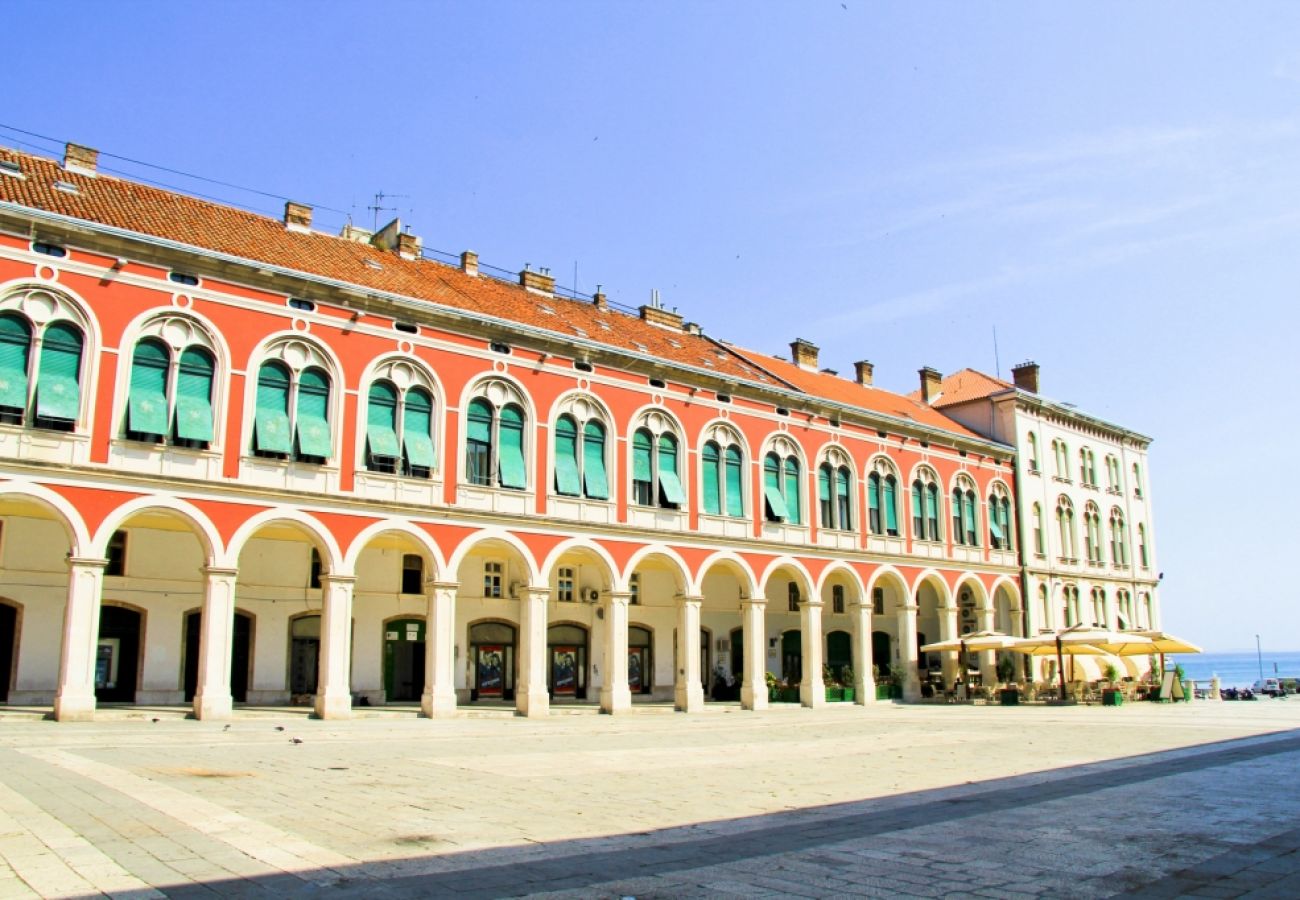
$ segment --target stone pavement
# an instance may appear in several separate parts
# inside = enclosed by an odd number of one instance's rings
[[[559,897],[805,896],[1300,897],[1300,701],[1285,701],[1101,707],[839,706],[817,711],[783,707],[756,714],[715,707],[696,717],[641,710],[618,718],[578,713],[530,721],[500,713],[430,722],[403,711],[343,723],[314,721],[287,710],[244,714],[227,726],[145,711],[106,713],[94,724],[59,724],[0,716],[0,896],[505,896],[540,893]]]

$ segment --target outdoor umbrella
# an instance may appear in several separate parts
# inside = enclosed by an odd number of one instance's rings
[[[1014,648],[1020,639],[995,631],[983,630],[964,634],[959,638],[931,643],[920,647],[920,652],[931,653],[958,652],[958,663],[964,677],[964,668],[967,654]]]
[[[1165,670],[1165,655],[1180,653],[1199,653],[1203,652],[1202,648],[1180,638],[1159,630],[1140,630],[1131,633],[1147,638],[1150,642],[1144,650],[1121,653],[1116,655],[1140,655],[1144,653],[1160,653],[1161,672]]]
[[[1067,655],[1107,655],[1114,648],[1126,646],[1125,637],[1122,633],[1075,626],[1062,632],[1040,635],[1036,637],[1020,639],[1009,649],[1031,655],[1056,655],[1058,664],[1060,697],[1063,701],[1066,696],[1066,682],[1063,657]],[[1099,641],[1095,644],[1089,641]]]

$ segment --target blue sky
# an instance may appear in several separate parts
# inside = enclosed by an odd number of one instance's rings
[[[911,391],[918,367],[993,369],[995,325],[1002,369],[1029,357],[1041,364],[1043,393],[1154,437],[1150,470],[1167,627],[1215,649],[1300,647],[1300,604],[1285,562],[1298,492],[1285,467],[1296,441],[1293,295],[1300,267],[1300,5],[1163,3],[801,3],[460,3],[94,4],[8,3],[5,16],[9,78],[0,124],[318,205],[317,225],[370,224],[373,195],[382,190],[429,248],[478,251],[485,262],[516,270],[528,261],[589,292],[600,282],[616,301],[640,305],[652,289],[715,336],[774,353],[799,336],[820,345],[822,363],[851,374],[854,359],[873,359],[879,385]],[[102,164],[279,216],[283,201],[104,160]],[[0,142],[59,155],[49,143],[0,129]]]

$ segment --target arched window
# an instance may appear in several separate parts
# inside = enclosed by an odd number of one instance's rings
[[[892,466],[882,458],[877,458],[872,465],[872,470],[868,478],[869,527],[872,534],[885,534],[895,537],[899,535],[898,496],[898,480]]]
[[[792,444],[783,438],[773,443],[773,449],[764,457],[764,492],[767,521],[781,521],[795,525],[802,524],[800,495],[801,466]]]
[[[1093,619],[1092,624],[1097,627],[1102,628],[1106,627],[1107,619],[1106,599],[1104,590],[1098,586],[1092,589],[1091,596],[1093,609],[1092,612]]]
[[[1088,562],[1098,564],[1103,563],[1103,557],[1099,510],[1094,503],[1089,502],[1085,507],[1083,517],[1085,528],[1085,554]]]
[[[81,366],[84,340],[81,328],[72,322],[60,320],[36,326],[18,312],[0,313],[0,421],[59,431],[73,431],[80,412]],[[32,378],[33,359],[36,371]]]
[[[1122,512],[1116,507],[1111,510],[1110,517],[1112,552],[1112,559],[1117,566],[1125,567],[1129,564],[1125,523]]]
[[[607,428],[600,407],[589,397],[577,395],[565,398],[560,405],[562,411],[555,422],[554,485],[557,494],[607,502],[610,496],[607,460]]]
[[[709,515],[724,515],[737,518],[744,517],[744,456],[740,446],[740,437],[729,428],[715,424],[708,431],[709,439],[705,442],[701,455],[702,512]]]
[[[825,529],[847,531],[853,529],[852,516],[852,474],[848,464],[847,456],[837,448],[831,448],[827,459],[818,467],[818,484],[819,506],[821,527]]]
[[[1081,622],[1081,613],[1078,588],[1072,585],[1066,585],[1063,589],[1063,595],[1065,619],[1065,627],[1069,628]]]
[[[1056,511],[1058,526],[1060,534],[1061,556],[1071,560],[1077,559],[1077,541],[1076,537],[1073,506],[1068,498],[1063,495],[1058,499]]]
[[[1041,627],[1049,629],[1054,627],[1051,611],[1048,586],[1044,584],[1039,586],[1040,609],[1042,617]]]
[[[788,610],[791,612],[799,612],[800,592],[798,584],[792,580],[788,585]]]
[[[1132,474],[1134,486],[1134,496],[1140,498],[1143,496],[1143,492],[1141,476],[1141,470],[1139,464],[1135,462],[1132,467]]]
[[[367,399],[366,467],[372,471],[422,478],[429,478],[435,466],[435,459],[432,429],[433,400],[428,390],[418,385],[402,390],[389,379],[379,379],[372,383]]]
[[[1030,472],[1035,472],[1039,471],[1038,439],[1035,433],[1031,431],[1027,434],[1028,446],[1028,467]]]
[[[1014,531],[1011,524],[1011,508],[1009,495],[1005,487],[1000,483],[994,483],[988,499],[988,510],[990,545],[993,549],[1008,550],[1014,549]]]
[[[196,323],[182,316],[163,316],[147,322],[132,354],[125,427],[126,436],[133,440],[204,449],[213,441],[215,431],[213,402],[216,366],[212,340]]]
[[[1035,501],[1032,507],[1033,530],[1035,553],[1040,557],[1045,555],[1044,532],[1043,528],[1042,509],[1041,505]]]
[[[1145,527],[1143,523],[1139,523],[1137,528],[1139,557],[1140,566],[1144,569],[1149,568],[1149,560],[1147,543]]]
[[[494,385],[493,396],[475,396],[467,407],[466,452],[466,479],[472,484],[523,491],[528,483],[524,449],[524,433],[525,415],[521,404],[515,399],[513,390],[503,385]]]
[[[1067,481],[1069,476],[1068,461],[1069,453],[1067,443],[1058,439],[1053,439],[1053,448],[1055,456],[1056,477]]]
[[[958,479],[953,491],[952,496],[953,538],[957,544],[969,546],[979,546],[976,508],[977,500],[973,481],[963,474]]]
[[[685,504],[685,495],[681,485],[679,463],[679,443],[672,422],[660,413],[652,412],[643,417],[641,426],[633,434],[633,503],[645,506],[656,506],[667,509],[681,509]]]
[[[928,468],[921,468],[917,472],[912,488],[913,532],[914,540],[940,541],[941,537],[939,518],[940,519],[939,485],[935,473]]]
[[[258,370],[255,405],[252,449],[257,456],[322,464],[332,456],[332,437],[330,421],[331,395],[331,379],[324,354],[305,342],[291,340],[281,342],[268,349],[267,357]]]

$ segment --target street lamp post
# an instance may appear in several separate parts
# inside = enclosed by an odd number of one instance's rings
[[[1259,673],[1259,679],[1261,687],[1263,686],[1264,674],[1263,676],[1262,657],[1262,653],[1260,641],[1260,637],[1257,633],[1256,637],[1257,647],[1257,654]]]

